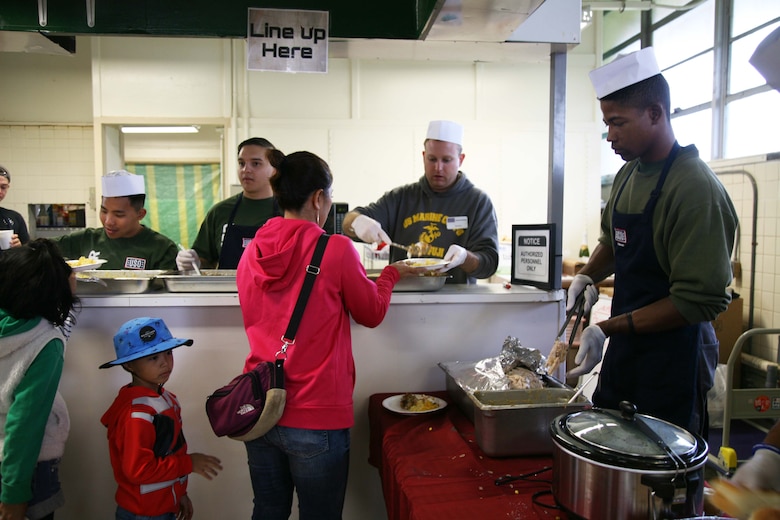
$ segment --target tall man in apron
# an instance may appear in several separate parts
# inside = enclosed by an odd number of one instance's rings
[[[245,248],[252,239],[259,228],[270,218],[281,214],[274,199],[269,180],[275,171],[275,164],[285,156],[264,138],[254,137],[242,142],[238,147],[238,174],[242,187],[242,192],[218,203],[209,210],[191,249],[180,251],[176,259],[178,270],[192,270],[193,266],[224,269],[236,269]]]
[[[696,433],[706,435],[706,393],[712,385],[718,354],[718,342],[710,321],[726,309],[731,298],[727,288],[732,279],[730,258],[737,225],[737,214],[725,189],[692,145],[680,147],[671,127],[669,87],[658,66],[651,46],[608,63],[590,74],[600,104],[611,148],[626,161],[616,176],[611,193],[602,216],[600,240],[588,262],[574,278],[568,292],[569,308],[581,291],[585,291],[587,309],[599,297],[592,285],[615,273],[611,318],[585,328],[575,360],[580,365],[569,372],[570,377],[589,373],[602,358],[604,342],[610,337],[593,400],[596,406],[617,409],[620,401],[632,401],[641,413],[664,419]]]

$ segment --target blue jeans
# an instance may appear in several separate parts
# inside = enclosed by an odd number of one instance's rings
[[[162,515],[154,516],[150,516],[136,515],[118,506],[117,506],[115,519],[118,520],[176,520],[176,515],[173,513],[169,513]]]
[[[59,467],[60,459],[54,459],[50,460],[37,462],[31,481],[32,498],[28,502],[26,517],[32,520],[49,520],[53,519],[53,512],[64,504],[64,496],[60,484],[58,471]],[[0,483],[0,491],[3,487]]]
[[[252,520],[286,520],[290,517],[294,490],[298,493],[299,520],[341,520],[344,503],[349,465],[350,429],[334,430],[311,430],[276,426],[260,438],[245,443],[254,497]]]

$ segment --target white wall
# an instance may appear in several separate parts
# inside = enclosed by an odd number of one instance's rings
[[[76,63],[80,76],[71,71],[64,79],[52,74],[39,56],[28,57],[36,66],[26,66],[26,58],[0,52],[2,70],[24,69],[24,82],[5,81],[3,93],[9,102],[0,107],[0,124],[52,123],[63,119],[92,120],[100,132],[100,124],[185,122],[225,124],[224,149],[217,142],[204,151],[203,147],[174,149],[159,139],[153,147],[125,145],[125,157],[144,160],[157,156],[163,161],[182,154],[197,160],[222,152],[226,175],[225,185],[235,184],[235,144],[252,135],[265,136],[285,152],[308,149],[328,160],[334,172],[336,199],[354,206],[369,203],[391,187],[417,179],[422,173],[420,150],[428,120],[448,117],[462,122],[466,128],[466,160],[462,168],[476,184],[492,196],[498,212],[501,238],[509,236],[512,224],[547,222],[549,60],[535,58],[526,62],[492,62],[450,61],[331,58],[328,75],[245,72],[244,43],[225,40],[116,37],[79,38],[77,57],[44,57]],[[586,182],[588,169],[597,161],[598,125],[593,121],[595,104],[589,84],[581,83],[595,62],[592,53],[569,53],[568,69],[564,254],[575,254],[586,226],[594,242],[597,228],[598,184]],[[30,154],[7,158],[15,145],[0,139],[0,163],[12,170],[36,178],[44,173]],[[93,114],[77,110],[68,99],[60,99],[59,92],[82,91],[86,78],[91,81]],[[39,65],[43,83],[66,84],[43,98],[27,96],[33,73]],[[17,210],[31,200],[31,196],[16,178],[5,204]],[[95,135],[93,186],[105,168],[101,140]],[[69,202],[57,183],[47,185],[58,193],[57,202]],[[91,60],[83,60],[83,53],[90,53]]]

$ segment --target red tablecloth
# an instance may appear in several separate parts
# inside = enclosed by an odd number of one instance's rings
[[[443,411],[413,416],[400,415],[387,410],[382,405],[382,401],[393,393],[372,394],[369,404],[370,438],[369,463],[379,468],[389,520],[528,519],[567,518],[561,510],[540,505],[555,506],[550,490],[551,470],[543,471],[537,476],[497,486],[494,481],[500,476],[527,474],[552,466],[552,457],[491,458],[484,454],[476,442],[473,424],[450,402],[447,392],[433,392],[429,394],[445,399],[449,404]]]

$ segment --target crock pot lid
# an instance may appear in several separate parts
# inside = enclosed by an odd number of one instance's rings
[[[571,414],[566,418],[566,429],[570,435],[587,444],[603,450],[640,457],[666,458],[670,455],[657,443],[641,431],[634,423],[602,410],[593,409]],[[641,419],[660,437],[673,452],[681,457],[694,454],[698,442],[689,432],[677,426],[642,414]]]

